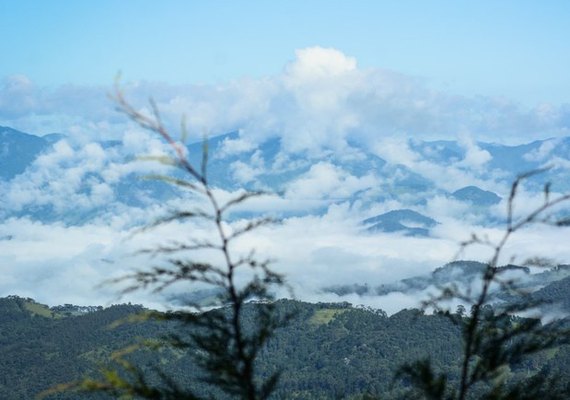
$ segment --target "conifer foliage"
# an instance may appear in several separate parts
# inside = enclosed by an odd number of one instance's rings
[[[159,175],[150,177],[170,183],[190,192],[195,204],[188,209],[175,211],[144,229],[152,229],[160,225],[195,219],[209,224],[217,239],[211,241],[198,239],[191,236],[172,245],[145,250],[149,253],[167,255],[167,264],[136,271],[117,280],[127,284],[126,292],[147,289],[159,292],[175,284],[187,283],[209,287],[216,296],[206,311],[199,303],[185,302],[191,311],[164,313],[148,313],[142,318],[153,318],[187,326],[184,334],[172,334],[157,341],[136,346],[115,354],[113,358],[118,368],[104,368],[102,379],[87,379],[72,385],[70,389],[105,392],[118,397],[122,396],[152,399],[202,399],[204,386],[211,388],[207,399],[218,396],[254,400],[267,399],[275,389],[279,375],[278,371],[268,376],[261,376],[256,369],[256,360],[262,348],[278,327],[286,323],[288,317],[282,313],[278,315],[272,302],[271,288],[284,285],[284,278],[270,268],[269,261],[258,259],[252,250],[247,256],[236,257],[231,248],[236,239],[271,221],[265,218],[250,220],[245,225],[234,227],[226,220],[231,209],[251,198],[263,194],[259,192],[243,192],[223,203],[219,201],[208,181],[207,173],[208,153],[207,142],[204,141],[201,163],[198,167],[191,162],[185,144],[186,129],[182,123],[181,140],[177,140],[165,127],[154,101],[150,101],[152,113],[147,115],[135,109],[125,98],[118,84],[113,96],[119,110],[141,127],[161,137],[171,148],[171,157],[152,157],[155,161],[175,167],[183,174]],[[148,374],[129,360],[130,353],[138,347],[149,347],[169,346],[189,352],[200,369],[200,394],[195,393],[186,385],[182,387],[156,367],[152,379],[148,380]],[[219,264],[202,261],[199,254],[205,251],[217,254],[221,260]],[[244,310],[252,300],[257,305],[246,314]]]
[[[570,343],[570,331],[567,318],[542,324],[540,310],[546,302],[519,288],[516,279],[508,277],[509,269],[499,266],[500,258],[509,239],[519,231],[533,224],[545,224],[555,227],[564,227],[570,224],[568,216],[561,213],[560,206],[567,204],[570,199],[569,194],[551,198],[549,182],[544,187],[544,202],[525,216],[515,218],[514,208],[518,190],[525,179],[547,171],[537,170],[520,175],[512,184],[507,206],[506,229],[497,243],[488,238],[473,234],[470,240],[461,243],[461,251],[472,244],[490,247],[492,255],[483,271],[478,287],[459,288],[456,284],[440,288],[440,293],[425,302],[424,306],[446,315],[462,328],[463,351],[459,376],[451,376],[436,372],[429,359],[406,364],[400,370],[397,376],[411,383],[412,389],[405,396],[438,400],[492,399],[499,400],[544,399],[566,399],[570,397],[570,387],[546,371],[541,371],[523,381],[510,379],[510,366],[520,364],[530,356],[547,351],[554,351],[562,345]],[[505,305],[490,305],[498,291],[503,296],[515,295],[521,300]],[[526,261],[526,265],[543,266],[550,264],[549,259],[534,258]],[[452,314],[444,307],[451,301],[461,302],[456,313]],[[466,307],[462,304],[470,306],[470,315],[465,315]]]

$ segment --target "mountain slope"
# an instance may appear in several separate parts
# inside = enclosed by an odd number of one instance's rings
[[[39,154],[49,148],[52,143],[53,136],[46,138],[39,137],[21,132],[7,127],[0,126],[0,180],[9,180],[22,173],[29,167]]]
[[[501,197],[495,193],[490,191],[486,191],[479,188],[475,186],[467,186],[456,191],[451,194],[452,197],[459,200],[468,202],[474,205],[484,207],[488,207],[500,203]]]
[[[408,236],[429,236],[429,230],[437,225],[437,222],[431,218],[409,209],[403,209],[399,210],[393,210],[383,214],[363,220],[362,224],[366,226],[369,232],[386,232],[390,233],[397,232],[402,233]]]
[[[456,379],[461,350],[459,326],[443,315],[426,315],[416,310],[403,310],[389,317],[380,310],[355,308],[346,303],[324,303],[314,304],[285,300],[276,302],[279,312],[294,313],[294,317],[287,326],[279,330],[260,355],[258,370],[262,373],[283,370],[276,397],[286,399],[357,398],[367,393],[374,393],[389,400],[400,394],[403,388],[393,381],[394,373],[402,363],[430,357],[437,370],[445,372],[452,380]],[[52,385],[97,374],[97,365],[108,363],[112,351],[128,345],[139,339],[155,337],[175,331],[184,334],[174,325],[151,322],[121,324],[114,328],[108,328],[112,322],[145,311],[138,306],[118,305],[77,316],[48,317],[34,314],[28,310],[30,304],[38,306],[33,300],[11,297],[0,299],[0,346],[2,361],[0,365],[0,398],[7,400],[29,398]],[[130,359],[143,368],[150,380],[154,379],[151,365],[159,365],[174,381],[204,391],[204,386],[193,383],[198,374],[188,355],[180,351],[170,352],[165,350],[158,352],[142,352],[133,354]],[[530,370],[536,371],[544,366],[562,372],[564,379],[568,380],[568,365],[563,364],[567,346],[563,346],[546,359],[540,357],[524,366],[512,365],[510,379],[525,379]],[[56,396],[60,399],[93,398],[72,393]],[[257,305],[249,304],[245,310],[248,314]],[[103,395],[96,395],[97,400],[109,398]]]

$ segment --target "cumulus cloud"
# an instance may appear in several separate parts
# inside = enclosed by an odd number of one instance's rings
[[[0,110],[2,110],[2,115],[12,118],[18,117],[33,112],[37,105],[36,100],[34,97],[34,86],[30,79],[23,75],[14,75],[12,76],[6,77],[0,85]]]
[[[129,176],[131,185],[137,183],[137,175],[163,173],[168,168],[155,163],[137,161],[137,156],[158,156],[169,154],[167,145],[148,133],[140,130],[131,130],[126,132],[123,141],[110,146],[98,142],[79,143],[69,139],[60,140],[38,156],[26,170],[9,181],[0,181],[0,195],[3,199],[0,218],[23,212],[29,215],[38,212],[48,219],[51,212],[62,217],[72,215],[86,215],[97,209],[103,212],[114,212],[120,200],[117,196],[118,185]]]
[[[368,175],[358,178],[348,173],[341,168],[330,163],[324,162],[319,162],[311,166],[309,171],[290,184],[288,186],[286,196],[289,198],[308,199],[308,200],[329,198],[330,199],[345,199],[357,191],[369,188],[373,186],[377,183],[377,179],[372,175]]]
[[[347,56],[338,50],[330,48],[314,47],[302,49],[296,51],[296,61],[288,65],[286,69],[286,74],[289,78],[292,85],[296,86],[299,81],[307,81],[312,82],[342,76],[351,71],[356,70],[356,59]]]
[[[254,144],[273,136],[282,137],[285,148],[292,151],[317,150],[323,147],[342,148],[349,138],[369,143],[388,136],[406,134],[412,137],[452,137],[464,129],[477,138],[496,138],[498,133],[506,140],[525,140],[537,134],[558,136],[568,134],[570,125],[570,111],[567,107],[541,103],[532,109],[525,109],[514,101],[489,97],[467,97],[435,90],[422,80],[382,68],[359,68],[356,60],[336,49],[313,47],[296,51],[294,60],[286,64],[281,74],[258,79],[241,79],[216,85],[173,85],[144,82],[125,83],[124,91],[140,111],[148,107],[147,98],[153,96],[170,128],[178,129],[180,119],[184,114],[193,139],[199,139],[205,134],[217,134],[241,130],[241,136]],[[94,137],[119,137],[125,129],[125,118],[116,113],[112,103],[106,95],[110,88],[71,85],[54,88],[43,87],[24,76],[6,77],[0,88],[0,123],[39,133],[56,131]]]
[[[461,152],[457,157],[451,157],[441,160],[432,160],[411,146],[412,142],[407,136],[397,137],[380,138],[371,149],[377,155],[392,164],[405,166],[410,170],[416,172],[433,183],[436,188],[451,192],[466,186],[473,185],[502,194],[507,192],[508,188],[504,181],[505,177],[501,171],[491,171],[483,167],[492,159],[488,151],[479,148],[470,136],[462,135],[458,141]],[[429,154],[432,150],[428,147],[425,152]],[[388,182],[391,177],[387,177]]]
[[[263,159],[260,151],[258,149],[249,159],[248,163],[239,160],[232,163],[230,166],[233,178],[240,184],[246,184],[255,180],[257,176],[265,172],[264,160]]]
[[[524,158],[529,161],[543,162],[547,162],[551,156],[552,151],[560,144],[558,140],[550,140],[543,142],[539,148],[524,155]]]
[[[492,158],[489,152],[485,150],[480,149],[470,135],[464,133],[459,136],[458,141],[459,145],[464,149],[465,153],[464,159],[458,165],[464,166],[468,168],[472,168],[479,169]]]
[[[243,138],[239,138],[233,139],[227,138],[223,140],[216,154],[212,155],[216,158],[223,158],[232,155],[243,153],[255,149],[255,144],[248,140]]]
[[[504,233],[500,227],[483,227],[472,221],[439,215],[440,226],[435,227],[433,238],[416,238],[384,233],[371,234],[364,231],[359,222],[372,210],[356,210],[347,203],[332,204],[324,214],[284,218],[279,223],[264,227],[240,238],[232,249],[235,255],[246,254],[253,248],[259,257],[275,260],[274,269],[285,274],[298,299],[320,301],[345,301],[381,308],[389,312],[419,304],[426,293],[394,294],[387,296],[338,296],[321,291],[325,287],[355,283],[376,286],[427,273],[453,259],[459,248],[458,243],[469,238],[472,232],[496,241]],[[77,226],[66,226],[60,223],[45,224],[24,219],[12,219],[0,224],[0,262],[3,278],[0,284],[0,296],[15,294],[33,297],[47,303],[107,304],[117,300],[118,286],[97,286],[100,282],[123,275],[135,269],[143,268],[160,263],[160,258],[132,257],[136,250],[148,248],[190,235],[195,238],[213,239],[212,227],[202,222],[175,223],[144,234],[131,235],[133,227],[153,220],[168,209],[185,206],[181,198],[178,203],[140,209],[126,208],[112,218]],[[568,246],[560,244],[566,236],[545,226],[535,226],[516,235],[506,248],[501,263],[520,262],[532,256],[546,255],[562,262],[570,257]],[[142,291],[122,299],[161,309],[169,306],[166,298]],[[244,210],[272,210],[287,199],[269,196],[252,201]],[[486,261],[490,256],[490,248],[474,246],[462,254],[462,258]],[[237,194],[216,189],[215,194],[222,202]],[[166,297],[184,289],[179,287],[165,293]],[[207,260],[217,260],[209,254],[197,254]],[[238,219],[225,228],[246,223]],[[461,208],[448,214],[461,214]]]
[[[110,202],[114,199],[110,190],[104,183],[93,177],[89,180],[89,175],[102,170],[108,154],[102,150],[99,144],[92,143],[77,151],[71,147],[67,141],[60,141],[54,145],[52,152],[39,156],[32,168],[16,178],[9,184],[4,185],[6,191],[4,195],[6,208],[18,211],[26,207],[48,205],[53,206],[58,213],[69,209],[87,209]]]
[[[360,69],[355,59],[335,49],[315,47],[297,51],[295,59],[286,65],[281,74],[260,79],[244,79],[217,85],[168,85],[144,82],[126,84],[124,90],[137,109],[148,113],[147,97],[153,95],[168,128],[175,131],[183,114],[194,141],[205,135],[239,131],[237,137],[227,138],[215,157],[236,156],[247,153],[249,158],[235,160],[227,170],[238,183],[251,183],[263,175],[298,170],[299,174],[284,187],[284,194],[259,197],[237,211],[271,213],[283,211],[302,211],[304,216],[283,218],[279,224],[264,228],[238,242],[237,253],[256,248],[260,255],[277,259],[276,268],[286,274],[301,299],[335,300],[319,290],[338,283],[364,283],[379,284],[430,271],[454,258],[458,243],[475,231],[497,239],[502,230],[480,226],[477,218],[468,216],[468,206],[443,194],[471,184],[508,196],[508,187],[497,172],[487,170],[491,155],[477,144],[477,140],[500,133],[520,140],[540,132],[556,135],[567,134],[570,123],[570,109],[544,104],[526,111],[513,102],[485,97],[469,98],[433,90],[426,83],[412,77],[379,68]],[[157,165],[129,161],[138,155],[165,155],[165,145],[154,136],[133,126],[126,118],[115,112],[104,88],[71,86],[50,89],[39,86],[23,76],[12,76],[0,84],[0,123],[39,133],[59,131],[69,135],[40,157],[25,173],[0,186],[3,210],[17,211],[50,204],[60,213],[110,207],[117,199],[116,184],[132,173],[156,172]],[[12,219],[0,224],[0,237],[14,237],[10,240],[0,239],[0,263],[3,275],[0,295],[16,293],[54,304],[60,302],[105,304],[113,290],[91,291],[93,284],[151,261],[125,257],[134,248],[188,232],[208,238],[212,231],[200,225],[171,225],[157,236],[124,242],[129,229],[184,203],[185,198],[142,208],[123,206],[109,211],[105,217],[75,228],[58,223],[42,224],[24,219]],[[405,206],[402,201],[391,199],[374,205],[350,198],[357,192],[376,189],[380,191],[407,172],[395,163],[418,172],[434,185],[432,196],[416,208],[439,221],[432,238],[412,238],[394,234],[365,234],[359,221],[378,213]],[[507,251],[522,257],[544,251],[564,261],[569,257],[567,246],[560,246],[560,236],[538,228],[523,232]],[[459,131],[459,153],[444,163],[435,162],[415,148],[409,139],[456,137]],[[382,171],[386,176],[364,171],[357,174],[330,160],[358,161],[364,156],[352,143],[357,142],[393,165]],[[385,308],[410,306],[418,299],[394,295],[386,298],[336,298]],[[515,212],[519,215],[542,203],[542,197],[522,188]],[[279,138],[282,147],[272,160],[265,160],[256,147],[268,138]],[[549,160],[556,146],[547,142],[528,158],[541,163]],[[474,249],[465,254],[466,258],[483,259],[488,256],[487,249]],[[505,201],[487,211],[497,218],[504,215]],[[107,147],[92,141],[112,138],[119,139],[120,144]],[[140,294],[146,305],[159,304],[161,300]],[[215,194],[224,200],[235,194],[216,188]],[[320,215],[306,215],[306,210],[321,210]]]
[[[409,142],[407,137],[387,137],[376,142],[373,148],[374,153],[392,164],[400,164],[410,168],[415,167],[416,162],[420,161],[420,159],[416,153],[409,148]]]

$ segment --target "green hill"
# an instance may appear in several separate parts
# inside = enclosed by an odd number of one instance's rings
[[[381,394],[383,398],[393,398],[404,389],[405,383],[393,385],[394,373],[402,363],[429,357],[437,368],[456,378],[461,349],[460,328],[444,315],[425,315],[417,310],[403,310],[389,317],[383,311],[367,308],[356,308],[347,303],[325,303],[313,304],[281,299],[277,303],[279,312],[293,312],[295,316],[289,325],[281,329],[263,350],[259,360],[258,371],[264,375],[276,370],[283,370],[276,398],[303,399],[357,398],[365,394]],[[79,315],[60,313],[27,299],[12,296],[0,300],[0,399],[32,399],[35,394],[56,384],[67,382],[87,376],[97,376],[99,366],[108,363],[112,352],[144,338],[155,338],[174,332],[181,333],[187,328],[171,323],[146,322],[120,324],[112,328],[112,323],[146,311],[139,305],[117,305],[106,308],[94,308],[89,312]],[[198,373],[189,356],[182,351],[163,350],[156,352],[142,351],[129,357],[153,380],[157,378],[152,369],[157,366],[182,385],[200,388],[195,382]],[[562,346],[548,354],[540,354],[523,365],[514,365],[509,369],[512,379],[523,378],[545,368],[561,372],[566,380],[570,376],[568,364],[569,346]],[[68,399],[87,398],[106,399],[104,395],[82,395],[65,393],[48,398]],[[250,304],[249,309],[260,305]]]

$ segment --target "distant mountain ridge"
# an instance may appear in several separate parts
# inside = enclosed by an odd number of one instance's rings
[[[402,209],[398,210],[393,210],[386,213],[369,218],[362,221],[363,225],[367,226],[367,231],[372,232],[385,232],[389,233],[398,232],[402,233],[407,236],[421,236],[426,237],[430,235],[430,229],[436,226],[438,222],[431,218],[409,209]]]
[[[479,188],[475,186],[467,186],[456,191],[451,194],[452,197],[458,200],[465,201],[478,206],[488,207],[500,203],[502,198],[495,193],[490,191],[486,191]]]
[[[211,184],[229,190],[243,188],[277,193],[285,198],[304,202],[305,206],[282,210],[278,216],[317,214],[324,213],[329,205],[342,202],[368,207],[387,201],[397,202],[407,209],[422,207],[428,200],[440,196],[485,209],[501,202],[501,195],[475,185],[460,187],[453,191],[442,190],[421,168],[417,170],[403,164],[388,162],[366,146],[351,141],[343,151],[323,150],[317,154],[307,152],[293,153],[284,151],[280,138],[274,137],[256,146],[247,143],[239,132],[208,138],[209,159],[208,174]],[[163,202],[181,195],[179,191],[161,182],[141,180],[136,168],[117,167],[142,154],[132,154],[123,141],[103,141],[86,146],[89,150],[69,144],[64,135],[54,134],[39,137],[0,126],[0,194],[6,199],[24,198],[30,203],[20,208],[17,202],[6,203],[0,211],[0,220],[15,216],[24,216],[46,222],[57,220],[72,224],[83,224],[102,214],[131,207],[144,208],[156,201]],[[521,172],[535,169],[557,160],[563,160],[558,164],[570,163],[570,138],[540,140],[518,147],[477,142],[480,151],[486,152],[488,159],[474,170],[480,180],[500,178],[507,185]],[[425,142],[411,139],[408,144],[416,156],[441,168],[457,164],[465,170],[469,166],[460,166],[468,151],[457,142],[449,141]],[[559,166],[552,169],[548,178],[553,184],[552,190],[570,190],[570,169]],[[67,203],[55,204],[46,195],[38,196],[33,193],[33,183],[42,189],[42,195],[51,188],[64,187],[70,192]],[[203,143],[188,144],[190,159],[195,166],[200,163]],[[533,177],[529,182],[530,188],[541,191],[544,180],[540,177]],[[57,179],[64,179],[68,168],[78,183],[72,187]],[[377,230],[391,231],[404,229],[382,221]],[[412,235],[426,236],[425,226],[407,231]],[[52,164],[61,170],[49,177]],[[41,155],[45,156],[43,164],[37,165]],[[83,205],[74,205],[73,196]],[[58,156],[51,156],[57,146]],[[92,164],[88,157],[97,157]]]
[[[340,296],[351,294],[357,294],[363,296],[383,296],[396,293],[412,295],[416,296],[429,288],[442,287],[453,284],[458,285],[471,286],[474,280],[480,279],[486,267],[482,262],[461,260],[448,263],[435,269],[432,273],[404,279],[392,283],[375,285],[371,284],[364,285],[356,283],[323,288],[324,292],[334,293]],[[554,306],[559,307],[566,312],[570,312],[570,290],[565,290],[570,283],[570,266],[565,264],[551,267],[539,273],[532,273],[529,267],[514,265],[501,266],[500,269],[509,272],[514,279],[514,283],[519,290],[532,293],[537,300],[549,301]],[[516,296],[508,297],[498,294],[492,298],[495,302],[516,301]]]
[[[17,175],[23,173],[26,169],[37,157],[40,153],[44,151],[53,143],[50,138],[40,137],[20,132],[10,128],[0,126],[0,179],[5,180],[9,180],[13,178]]]

